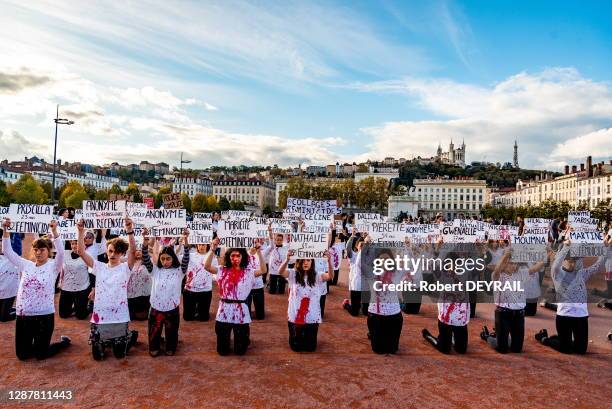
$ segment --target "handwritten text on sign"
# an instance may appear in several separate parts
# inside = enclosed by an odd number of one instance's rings
[[[92,221],[94,229],[106,229],[121,228],[124,226],[124,222],[126,215],[126,201],[91,200],[83,201],[83,218]]]
[[[325,258],[324,254],[327,248],[327,234],[323,233],[291,233],[290,250],[294,250],[294,258],[299,259],[310,259]]]
[[[229,248],[249,248],[253,247],[254,241],[259,238],[258,225],[257,221],[247,218],[242,219],[226,220],[221,220],[218,225],[217,234],[220,240],[220,245]]]
[[[49,224],[53,217],[53,206],[43,205],[21,204],[10,204],[8,214],[5,215],[11,220],[11,227],[7,230],[12,233],[30,233],[47,234],[49,231]]]

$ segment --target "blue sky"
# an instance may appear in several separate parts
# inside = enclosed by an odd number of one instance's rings
[[[53,132],[51,119],[56,102],[77,124],[60,130],[59,156],[64,160],[100,163],[151,160],[174,164],[184,150],[196,166],[219,164],[323,164],[332,162],[433,155],[438,144],[466,140],[467,160],[510,161],[514,139],[518,139],[521,166],[559,170],[565,163],[578,164],[588,153],[603,161],[612,158],[612,25],[607,20],[612,14],[612,2],[482,1],[236,2],[44,2],[0,1],[0,55],[0,112],[0,156],[14,159],[35,154],[50,158]]]

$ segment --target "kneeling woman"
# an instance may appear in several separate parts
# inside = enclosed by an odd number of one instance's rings
[[[316,351],[318,327],[322,321],[320,300],[321,294],[321,284],[333,279],[334,270],[330,256],[328,252],[327,264],[328,268],[326,273],[322,271],[316,271],[314,260],[310,259],[297,259],[294,269],[286,269],[293,252],[288,250],[286,258],[278,271],[281,276],[288,279],[289,289],[288,315],[289,343],[292,350],[298,352],[311,352]]]
[[[128,305],[127,287],[135,261],[136,244],[134,239],[133,224],[131,220],[126,219],[125,226],[129,240],[129,244],[119,238],[115,238],[106,242],[106,252],[108,259],[108,263],[103,263],[92,257],[87,251],[85,244],[85,232],[84,221],[80,220],[77,225],[78,233],[78,253],[96,278],[96,285],[89,296],[94,300],[94,306],[91,321],[90,343],[92,347],[92,353],[95,360],[103,359],[106,346],[111,346],[115,358],[124,358],[130,348],[136,343],[138,331],[128,331],[128,324],[130,320]],[[127,262],[121,262],[122,257],[127,254]]]
[[[188,244],[188,230],[184,231],[183,242],[184,248],[182,260],[180,264],[172,246],[163,247],[154,266],[148,253],[149,240],[147,229],[143,229],[144,238],[142,248],[142,261],[146,268],[152,275],[152,288],[150,300],[151,308],[149,314],[148,328],[149,352],[152,357],[160,355],[162,329],[165,331],[165,355],[174,355],[178,344],[178,334],[180,319],[179,307],[181,296],[182,281],[187,271],[190,254]]]
[[[12,222],[7,218],[3,223],[3,234],[2,245],[4,253],[9,261],[15,266],[20,273],[16,302],[15,348],[18,359],[23,360],[31,357],[35,357],[40,360],[54,355],[70,344],[70,338],[62,336],[58,343],[51,343],[52,334],[54,329],[54,305],[55,283],[63,263],[63,244],[57,230],[57,221],[52,221],[50,225],[54,241],[44,238],[35,239],[32,245],[34,256],[34,262],[18,256],[12,248],[8,231]],[[57,252],[54,260],[49,257],[53,246],[55,246]]]
[[[230,351],[230,342],[232,330],[234,334],[234,354],[239,355],[244,355],[250,343],[250,325],[251,319],[247,303],[247,299],[255,283],[256,278],[264,274],[266,264],[262,254],[259,241],[255,239],[254,246],[257,253],[260,268],[255,270],[249,266],[249,257],[245,249],[232,248],[225,250],[223,266],[217,268],[213,264],[213,259],[220,240],[216,237],[211,244],[211,249],[205,262],[205,269],[216,277],[218,284],[220,296],[219,306],[216,317],[215,330],[217,337],[217,352],[221,355],[228,355]]]

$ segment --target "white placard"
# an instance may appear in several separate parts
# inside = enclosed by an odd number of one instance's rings
[[[327,249],[327,235],[324,233],[291,233],[291,240],[289,244],[289,248],[294,251],[293,257],[297,259],[312,259],[325,258],[324,254]]]
[[[370,221],[370,230],[369,235],[371,238],[373,243],[404,243],[407,235],[406,232],[406,225],[402,223],[387,222],[381,221]]]
[[[249,248],[253,247],[254,240],[259,239],[258,223],[256,221],[249,218],[242,218],[244,219],[221,220],[219,222],[217,230],[217,234],[220,240],[220,245],[224,247],[235,248]]]
[[[12,233],[30,233],[45,234],[49,233],[49,224],[53,218],[53,206],[45,205],[23,204],[10,204],[8,213],[4,216],[11,220],[11,227],[7,230]]]
[[[208,220],[195,220],[192,222],[188,222],[187,226],[190,232],[189,237],[189,244],[209,244],[212,240],[213,236],[212,221]]]
[[[124,225],[126,214],[126,202],[122,200],[115,201],[105,200],[83,200],[83,219],[93,221],[93,229],[107,229],[122,228]]]

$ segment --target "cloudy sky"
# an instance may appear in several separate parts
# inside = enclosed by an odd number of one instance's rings
[[[612,3],[605,1],[521,1],[378,1],[256,1],[111,1],[0,1],[0,158],[17,159],[35,154],[52,160],[54,106],[60,103],[60,116],[74,120],[77,124],[60,128],[58,154],[62,160],[94,163],[156,161],[177,165],[182,150],[197,168],[215,164],[322,164],[342,161],[434,155],[437,145],[465,141],[468,161],[511,161],[514,139],[518,140],[520,166],[560,170],[565,163],[577,164],[588,155],[604,160],[612,159]]]

